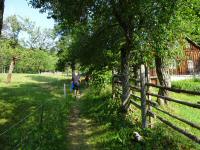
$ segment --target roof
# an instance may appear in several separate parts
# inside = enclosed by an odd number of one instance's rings
[[[190,39],[191,38],[186,37],[185,39],[190,43],[194,45],[195,46],[200,49],[200,45],[199,45],[195,42]]]

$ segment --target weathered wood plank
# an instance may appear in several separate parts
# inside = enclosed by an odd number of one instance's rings
[[[120,81],[114,81],[114,83],[121,84],[123,83]]]
[[[175,130],[191,139],[192,140],[200,144],[200,138],[182,129],[176,126],[172,123],[168,121],[162,117],[158,115],[156,115],[153,113],[149,111],[148,110],[148,114],[150,114],[152,116],[156,116],[156,118],[157,118],[164,123]]]
[[[195,95],[200,95],[200,92],[185,90],[179,89],[167,87],[162,87],[164,86],[157,85],[150,83],[146,83],[147,86],[152,86],[153,87],[166,89],[166,90],[178,93],[192,94]]]
[[[141,92],[141,88],[139,87],[134,86],[130,85],[130,88],[133,90],[137,90],[135,91]]]
[[[134,101],[135,100],[130,99],[130,103],[137,107],[137,108],[141,110],[141,106]]]
[[[141,87],[141,106],[142,110],[141,108],[142,112],[141,110],[142,120],[142,128],[146,128],[147,126],[147,113],[146,100],[146,96],[145,81],[145,66],[143,65],[141,65],[140,72]]]
[[[196,108],[200,109],[200,104],[197,104],[184,101],[176,99],[171,98],[164,96],[159,95],[148,92],[147,91],[147,95],[149,95],[161,98],[169,101],[173,101],[173,102],[181,104],[195,108]]]
[[[158,103],[151,101],[147,99],[146,100],[147,102],[154,106],[158,106]],[[141,97],[131,94],[130,96],[136,99],[141,100]]]
[[[165,114],[169,115],[171,117],[183,122],[191,126],[192,127],[193,127],[200,130],[200,126],[194,123],[180,117],[172,114],[157,107],[153,106],[153,107],[159,111],[163,112]]]

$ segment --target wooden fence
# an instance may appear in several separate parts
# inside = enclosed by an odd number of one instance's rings
[[[153,87],[159,89],[165,89],[165,90],[177,93],[181,93],[195,95],[200,95],[200,92],[196,92],[192,91],[178,89],[156,85],[149,83],[149,79],[147,71],[144,66],[143,64],[140,69],[140,80],[135,80],[135,83],[139,82],[139,86],[134,85],[130,85],[131,93],[129,99],[129,103],[134,106],[141,110],[142,126],[142,128],[146,128],[152,126],[153,119],[156,118],[158,119],[165,124],[170,127],[194,141],[200,144],[200,137],[198,137],[179,127],[172,122],[169,121],[154,111],[153,110],[152,108],[154,108],[159,112],[161,112],[167,115],[172,118],[180,121],[198,130],[200,130],[200,125],[192,122],[186,119],[165,110],[161,109],[159,104],[155,101],[152,100],[152,97],[160,98],[166,101],[177,103],[189,107],[197,109],[200,111],[200,104],[198,103],[194,103],[181,100],[173,98],[167,96],[163,96],[158,94],[155,94],[150,91],[150,87]],[[113,98],[116,98],[117,94],[121,96],[122,93],[120,75],[114,75],[113,78]],[[141,103],[139,105],[137,102],[138,99]],[[140,96],[137,95],[136,92],[138,93],[139,91],[140,95]]]

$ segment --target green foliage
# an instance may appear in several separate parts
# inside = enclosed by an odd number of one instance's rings
[[[157,1],[153,2],[149,1],[135,1],[134,3],[126,1],[121,2],[117,1],[82,1],[77,10],[76,3],[70,0],[65,1],[61,0],[55,1],[45,0],[41,1],[37,0],[30,0],[29,2],[36,8],[40,8],[41,12],[48,12],[49,16],[55,19],[58,23],[59,31],[65,36],[70,34],[71,43],[65,42],[71,46],[61,50],[61,60],[69,61],[72,60],[77,60],[82,65],[98,70],[102,70],[106,68],[119,67],[119,50],[128,48],[128,51],[131,51],[131,63],[137,65],[145,62],[152,65],[155,55],[159,55],[166,58],[172,58],[179,54],[182,47],[179,39],[181,38],[180,31],[176,28],[179,26],[179,22],[176,17],[179,11],[179,6],[181,5],[180,0],[172,1]],[[62,59],[64,55],[66,59]]]
[[[46,52],[39,50],[30,50],[25,52],[25,55],[23,55],[23,58],[17,65],[18,70],[22,70],[24,72],[29,71],[33,72],[48,71],[54,71],[56,66],[57,61],[57,57],[56,56],[52,54],[52,55],[47,52]]]
[[[35,24],[28,19],[21,18],[14,15],[15,16],[9,16],[5,21],[5,26],[3,34],[3,36],[0,40],[0,67],[3,69],[1,70],[5,69],[6,73],[8,69],[11,61],[13,57],[17,58],[15,70],[13,71],[18,72],[25,72],[34,73],[44,71],[55,71],[57,62],[57,57],[53,51],[54,43],[54,39],[52,34],[50,30],[45,29],[44,31],[41,31],[40,28],[36,27]],[[22,40],[26,43],[22,46],[20,45],[19,34],[23,32],[27,33],[27,38]]]
[[[102,90],[107,86],[105,85],[109,85],[111,82],[111,72],[105,71],[107,72],[97,71],[93,71],[91,75],[92,80],[91,85],[92,87],[96,89],[96,94],[100,94],[101,93],[101,89]]]
[[[200,43],[200,37],[199,39],[200,32],[199,28],[200,20],[200,13],[199,15],[200,9],[200,2],[197,0],[191,0],[187,1],[182,1],[181,5],[179,5],[179,10],[177,14],[177,18],[176,18],[179,23],[180,21],[180,23],[179,27],[182,33],[198,43],[199,45]]]
[[[6,67],[8,70],[8,67],[12,58],[13,57],[17,57],[16,70],[14,71],[19,72],[30,72],[35,73],[33,72],[48,71],[54,71],[56,67],[57,60],[57,56],[56,56],[53,54],[39,50],[32,50],[26,49],[20,46],[18,46],[14,48],[10,45],[10,40],[6,39],[0,39],[0,52],[1,56],[0,57],[0,63],[1,67]]]
[[[12,47],[15,47],[19,40],[19,35],[23,28],[22,26],[22,22],[20,22],[16,15],[12,15],[14,16],[10,16],[6,18],[5,23],[5,27],[3,28],[4,30],[3,35],[12,40]]]
[[[55,38],[54,33],[52,29],[41,29],[41,28],[36,26],[34,22],[31,22],[29,19],[25,18],[27,19],[23,19],[23,31],[28,35],[27,37],[22,39],[21,42],[24,47],[32,49],[39,49],[44,51],[48,51],[55,52],[55,48],[54,50],[55,44]]]

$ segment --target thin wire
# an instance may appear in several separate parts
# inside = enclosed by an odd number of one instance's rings
[[[28,118],[39,110],[42,106],[42,103],[41,105],[37,107],[37,109],[33,112],[27,115],[22,119],[10,127],[6,130],[1,133],[0,132],[0,136],[1,136],[7,133],[12,129],[14,128],[23,122]]]

